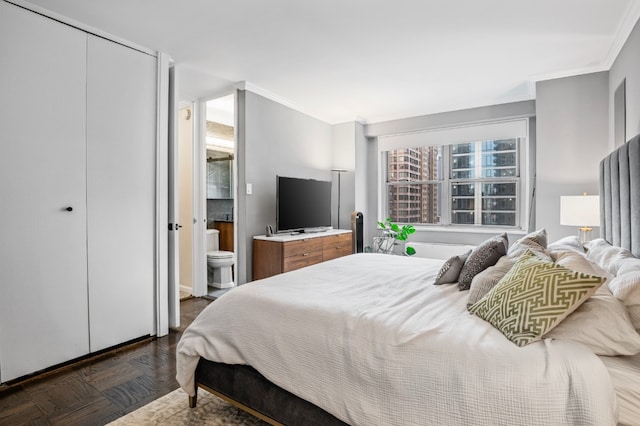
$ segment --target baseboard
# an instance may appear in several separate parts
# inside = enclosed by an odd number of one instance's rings
[[[193,293],[193,291],[192,287],[183,285],[181,283],[180,287],[180,291],[183,292],[185,292],[191,294]]]

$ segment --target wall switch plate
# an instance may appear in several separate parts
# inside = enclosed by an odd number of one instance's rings
[[[247,195],[251,195],[252,193],[252,185],[251,183],[247,183],[246,186],[246,193]]]

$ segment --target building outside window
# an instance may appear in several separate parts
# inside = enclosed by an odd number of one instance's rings
[[[394,222],[416,224],[519,227],[520,207],[519,203],[521,139],[488,140],[448,145],[433,145],[398,149],[386,151],[386,200],[387,214]]]

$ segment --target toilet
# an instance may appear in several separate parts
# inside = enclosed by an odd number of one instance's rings
[[[213,286],[220,289],[234,287],[232,271],[232,267],[235,261],[235,257],[233,252],[219,250],[219,231],[215,229],[207,229],[206,233],[207,255],[207,276],[208,285]]]

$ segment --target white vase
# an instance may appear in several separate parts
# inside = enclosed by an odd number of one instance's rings
[[[389,254],[393,254],[396,243],[396,238],[389,236],[378,236],[373,238],[373,244],[374,252],[379,253]]]

